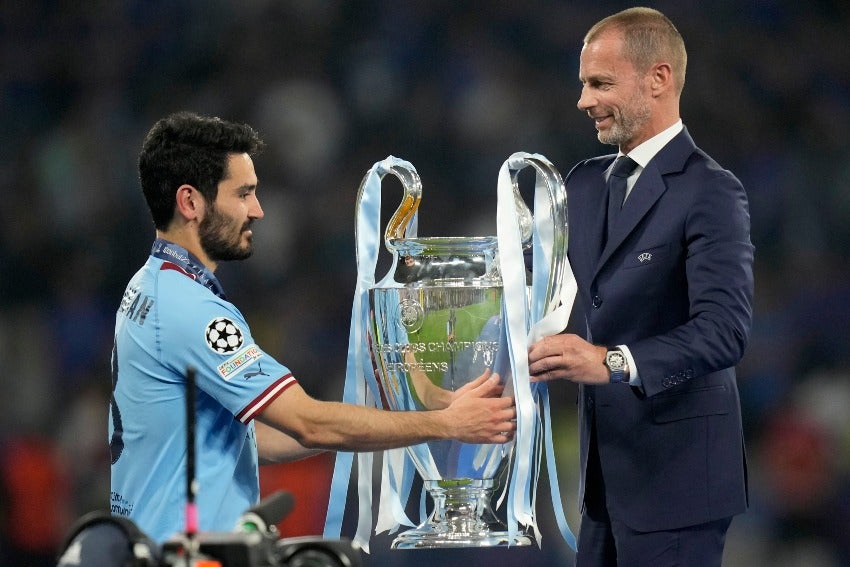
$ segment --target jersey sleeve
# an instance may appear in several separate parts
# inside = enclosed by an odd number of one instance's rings
[[[183,274],[161,272],[159,278],[161,306],[158,314],[160,335],[159,346],[161,363],[177,374],[184,375],[189,367],[195,368],[198,389],[214,398],[241,422],[248,423],[285,390],[296,383],[291,371],[265,352],[255,343],[248,325],[241,313],[232,303],[220,298]]]

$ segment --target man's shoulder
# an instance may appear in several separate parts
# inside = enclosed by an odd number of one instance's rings
[[[614,153],[602,155],[585,159],[579,162],[574,166],[573,170],[594,170],[594,171],[607,169],[616,158],[618,154]]]
[[[649,163],[658,170],[661,175],[673,175],[682,174],[702,176],[735,178],[732,173],[718,164],[718,162],[699,146],[695,142],[686,127],[661,149]]]
[[[682,170],[683,175],[679,176],[682,183],[702,185],[709,184],[715,185],[719,184],[737,188],[742,186],[741,182],[733,172],[725,168],[721,165],[701,148],[697,147],[693,151],[689,156]],[[674,177],[671,183],[677,178]]]
[[[604,173],[616,158],[616,154],[608,154],[589,158],[581,161],[574,165],[567,175],[566,179],[567,183],[583,185],[586,180],[601,180]]]

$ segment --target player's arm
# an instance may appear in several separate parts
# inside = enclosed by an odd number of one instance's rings
[[[260,464],[267,464],[293,461],[312,456],[325,451],[321,449],[309,449],[303,446],[299,442],[289,435],[264,423],[259,418],[255,422],[255,429],[258,448],[258,453]]]
[[[369,451],[400,447],[438,439],[455,439],[470,443],[505,443],[513,437],[516,413],[512,398],[500,398],[503,389],[496,376],[458,396],[448,408],[431,411],[389,411],[343,403],[319,401],[311,397],[297,384],[289,388],[274,400],[256,419],[288,435],[304,448],[357,451]],[[274,457],[266,452],[265,458]]]

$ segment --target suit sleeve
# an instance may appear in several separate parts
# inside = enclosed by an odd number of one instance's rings
[[[697,185],[693,200],[684,218],[684,240],[686,252],[683,278],[687,288],[687,319],[666,333],[629,343],[646,395],[650,396],[691,378],[732,367],[738,363],[742,357],[749,338],[752,316],[754,248],[750,239],[750,219],[746,194],[740,182],[730,173],[715,166],[702,169],[693,181]]]

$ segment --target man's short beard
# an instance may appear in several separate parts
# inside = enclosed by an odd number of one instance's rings
[[[201,247],[210,259],[217,262],[235,260],[243,260],[249,258],[254,251],[250,239],[246,247],[241,247],[241,234],[250,227],[250,221],[246,222],[238,233],[236,241],[231,241],[226,238],[226,230],[231,224],[228,218],[221,214],[212,206],[207,214],[199,225],[199,235]]]
[[[603,143],[620,147],[631,141],[640,128],[644,126],[649,120],[651,116],[651,111],[648,105],[640,98],[636,97],[630,102],[634,103],[628,108],[629,114],[621,111],[617,121],[614,124],[607,132],[599,132],[598,137],[599,141]]]

